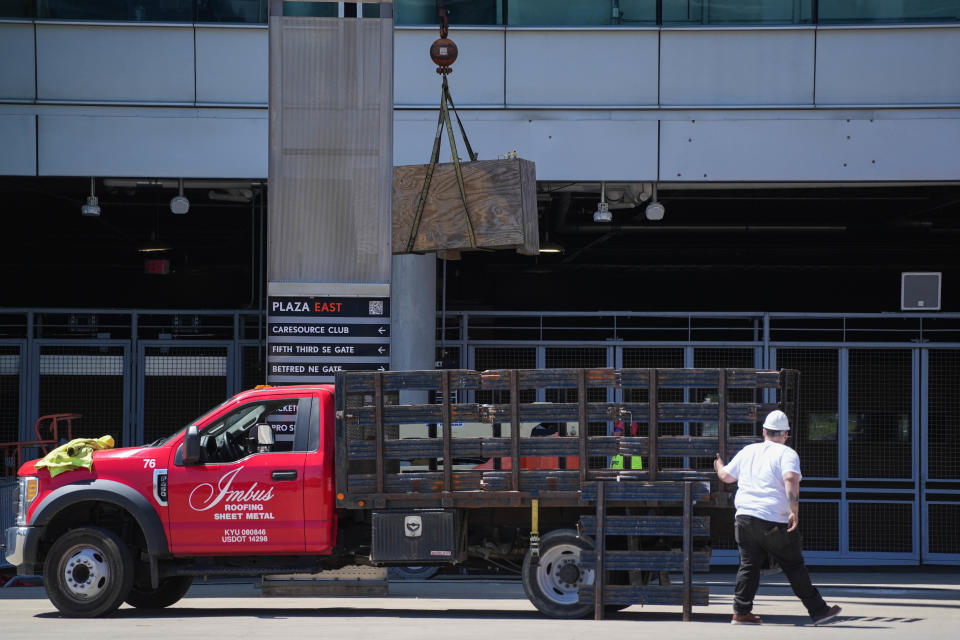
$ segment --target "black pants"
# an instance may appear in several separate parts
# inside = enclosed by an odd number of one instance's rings
[[[755,595],[759,586],[760,572],[768,556],[778,563],[787,577],[795,594],[803,603],[811,617],[824,613],[829,608],[811,581],[801,552],[801,537],[798,529],[787,533],[787,524],[771,522],[750,516],[740,515],[735,518],[735,534],[740,554],[740,564],[737,576],[734,599],[734,613],[741,615],[751,612]]]

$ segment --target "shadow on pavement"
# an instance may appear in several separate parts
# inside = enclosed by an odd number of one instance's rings
[[[117,619],[156,619],[194,617],[213,618],[242,617],[266,619],[305,618],[379,617],[425,619],[462,619],[466,618],[511,620],[544,619],[542,615],[535,611],[516,611],[493,609],[461,609],[439,610],[360,608],[334,608],[312,609],[292,608],[288,609],[274,608],[223,608],[195,609],[184,607],[173,608],[151,611],[128,608],[120,609],[109,617]],[[34,615],[36,619],[54,619],[63,617],[56,611]]]

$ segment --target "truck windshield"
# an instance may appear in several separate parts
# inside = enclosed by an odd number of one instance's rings
[[[191,425],[197,424],[202,421],[205,417],[218,411],[224,406],[230,402],[230,398],[228,400],[205,412],[196,418],[188,422],[181,428],[168,436],[160,438],[146,445],[152,447],[162,446],[182,433]]]

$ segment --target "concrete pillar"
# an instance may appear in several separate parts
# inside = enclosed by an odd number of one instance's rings
[[[391,370],[416,370],[433,369],[435,364],[437,313],[436,291],[437,258],[433,253],[424,255],[394,255],[392,259],[392,323]],[[413,404],[427,401],[424,392],[401,392],[400,404]]]

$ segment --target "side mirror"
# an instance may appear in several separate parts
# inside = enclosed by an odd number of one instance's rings
[[[262,423],[250,427],[247,433],[246,444],[247,453],[266,453],[272,451],[274,440],[273,430],[270,424]]]
[[[196,425],[190,425],[187,429],[184,439],[184,449],[183,460],[184,464],[189,465],[197,464],[200,460],[200,438],[199,431]]]
[[[256,425],[257,431],[257,443],[261,446],[271,446],[275,443],[273,430],[270,424],[265,423]]]

